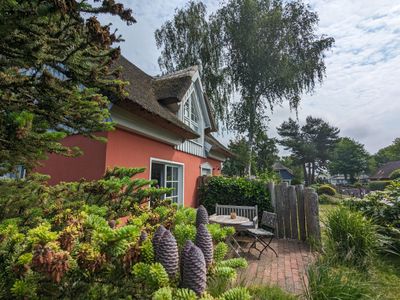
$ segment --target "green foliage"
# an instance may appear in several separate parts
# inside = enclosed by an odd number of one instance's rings
[[[155,256],[154,252],[153,245],[150,239],[146,239],[141,246],[141,253],[140,253],[142,261],[149,264],[153,262],[154,262],[154,258]]]
[[[361,267],[366,265],[374,254],[375,254],[379,246],[379,238],[376,226],[369,220],[359,212],[353,212],[345,207],[341,207],[331,210],[326,217],[325,231],[327,238],[327,250],[331,257],[335,258],[338,262]]]
[[[398,169],[394,171],[390,174],[390,179],[393,180],[400,179],[400,169]]]
[[[179,300],[196,300],[197,298],[196,293],[193,291],[189,289],[177,289],[174,294],[174,299]]]
[[[194,208],[188,207],[179,207],[175,214],[175,218],[174,223],[179,224],[183,224],[194,225],[196,220],[196,211]]]
[[[329,204],[334,205],[339,204],[343,201],[341,199],[334,196],[330,196],[325,194],[323,194],[319,196],[319,203],[322,204]]]
[[[204,184],[199,189],[199,197],[200,203],[206,207],[207,211],[211,214],[215,212],[215,204],[220,204],[244,206],[251,206],[258,205],[259,219],[261,219],[262,211],[271,211],[271,205],[269,192],[264,182],[259,180],[251,180],[243,178],[231,178],[220,176],[211,176],[213,177],[208,177]]]
[[[400,181],[394,181],[386,187],[384,191],[378,191],[367,194],[363,199],[352,198],[344,200],[344,204],[352,209],[352,210],[361,212],[366,216],[374,221],[374,223],[380,226],[379,231],[390,238],[391,242],[395,248],[394,251],[400,251],[400,201],[398,200],[400,196]]]
[[[266,300],[264,299],[273,300],[293,300],[297,299],[297,297],[284,291],[278,287],[276,286],[251,286],[247,288],[249,289],[251,296],[252,294],[252,299],[257,300]]]
[[[329,185],[322,185],[318,187],[317,191],[318,195],[324,195],[335,196],[336,192],[336,190],[332,187]]]
[[[307,272],[308,278],[308,284],[306,288],[306,298],[310,300],[320,300],[337,299],[346,300],[369,299],[368,285],[363,277],[355,271],[345,267],[333,267],[326,263],[320,261],[310,267]]]
[[[227,244],[223,242],[219,242],[214,248],[214,259],[217,263],[218,262],[222,261],[225,257],[228,251],[228,246]]]
[[[39,160],[44,159],[47,153],[55,153],[70,156],[80,155],[81,151],[75,147],[69,147],[61,144],[60,140],[69,135],[78,134],[104,141],[103,134],[97,135],[93,133],[111,130],[114,125],[108,121],[110,99],[117,100],[125,96],[124,87],[126,83],[118,78],[120,69],[111,67],[120,55],[120,49],[115,45],[122,40],[120,36],[114,34],[108,25],[102,26],[95,15],[100,13],[117,16],[128,24],[135,23],[131,10],[124,8],[122,4],[105,1],[97,6],[91,1],[51,1],[24,0],[20,1],[2,1],[0,8],[0,30],[2,38],[0,44],[0,79],[0,141],[0,158],[1,164],[0,173],[11,171],[18,165],[22,165],[29,169],[37,166]]]
[[[213,224],[209,224],[208,223],[207,228],[212,237],[213,241],[218,242],[225,241],[226,238],[231,235],[234,234],[235,230],[234,227],[224,226],[219,225],[221,224],[214,223]]]
[[[331,125],[322,119],[308,116],[305,123],[302,127],[299,122],[289,118],[289,120],[282,123],[277,129],[278,133],[281,138],[279,142],[286,150],[290,150],[292,154],[291,156],[296,165],[302,166],[306,185],[310,185],[315,183],[315,177],[317,170],[326,167],[338,139],[339,129]]]
[[[368,189],[372,191],[382,191],[392,182],[390,181],[370,181],[368,184]]]
[[[172,295],[172,289],[169,287],[165,287],[158,289],[153,295],[152,300],[173,300]]]
[[[251,298],[251,296],[247,288],[242,287],[238,287],[227,291],[221,295],[220,300],[250,300]]]
[[[332,156],[328,167],[330,174],[342,174],[350,178],[351,181],[354,182],[355,176],[359,174],[368,170],[368,163],[369,155],[362,144],[359,143],[352,139],[346,137],[340,139],[334,147]]]
[[[195,241],[196,232],[196,228],[194,225],[188,224],[177,224],[174,229],[173,233],[177,241],[179,248],[182,249],[187,240]]]
[[[246,268],[248,265],[247,261],[243,258],[234,258],[226,260],[225,260],[218,263],[218,266],[222,267],[239,268]]]
[[[169,284],[169,279],[168,275],[163,266],[159,263],[148,264],[140,262],[133,266],[132,273],[136,280],[142,283],[151,290],[154,291],[161,287],[167,287]]]
[[[385,163],[392,161],[396,161],[400,160],[400,138],[396,138],[391,145],[388,146],[381,149],[373,156],[378,166],[380,166],[384,164]]]

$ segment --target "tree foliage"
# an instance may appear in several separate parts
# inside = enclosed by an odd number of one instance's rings
[[[306,119],[306,123],[302,126],[297,122],[291,118],[287,121],[283,122],[277,129],[281,138],[278,142],[285,147],[285,150],[291,150],[293,159],[295,159],[296,163],[302,166],[306,184],[311,184],[315,182],[315,176],[318,171],[326,167],[331,155],[331,153],[338,139],[339,129],[331,125],[320,118],[315,118],[309,115]]]
[[[203,2],[191,1],[182,9],[177,9],[173,19],[165,22],[155,33],[155,37],[158,48],[161,48],[161,55],[158,61],[160,67],[163,72],[168,73],[195,65],[200,65],[202,82],[208,97],[213,105],[217,117],[224,119],[227,114],[228,102],[231,91],[231,86],[226,73],[226,69],[223,65],[222,51],[224,46],[221,41],[220,36],[220,28],[216,27],[215,23],[209,21],[207,17],[206,6]]]
[[[368,170],[368,163],[369,153],[365,150],[364,145],[357,142],[352,139],[346,137],[340,139],[334,147],[331,159],[328,167],[330,174],[343,174],[347,180],[349,177],[351,181],[355,181],[355,176],[359,174]]]
[[[391,145],[388,146],[381,149],[374,155],[375,160],[379,166],[390,161],[395,161],[400,160],[400,138],[396,138]]]
[[[113,46],[122,40],[115,32],[110,32],[110,25],[101,25],[95,16],[99,14],[113,14],[130,24],[135,22],[131,11],[113,0],[106,0],[99,4],[92,4],[88,1],[55,1],[29,0],[16,1],[2,1],[0,8],[0,31],[2,38],[0,42],[0,149],[1,172],[5,172],[20,164],[28,168],[34,167],[37,161],[44,158],[46,153],[56,153],[66,155],[75,155],[79,153],[78,149],[63,146],[58,142],[65,136],[76,133],[96,138],[93,133],[111,129],[113,125],[105,120],[109,117],[108,109],[109,99],[118,99],[124,95],[124,82],[117,79],[119,70],[111,67],[112,63],[120,55],[120,49]]]

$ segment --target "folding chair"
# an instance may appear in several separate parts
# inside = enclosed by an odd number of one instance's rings
[[[276,257],[278,257],[278,255],[274,249],[270,245],[274,236],[275,231],[277,226],[277,215],[274,213],[264,211],[262,217],[260,228],[253,228],[246,230],[254,239],[248,251],[249,254],[252,248],[260,252],[258,259],[260,259],[263,252],[269,248],[275,253]],[[257,241],[262,245],[262,249],[257,248]],[[268,229],[261,228],[263,227]]]

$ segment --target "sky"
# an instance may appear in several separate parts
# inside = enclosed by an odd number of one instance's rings
[[[381,148],[391,144],[396,137],[400,137],[400,0],[305,0],[319,16],[320,20],[317,34],[325,34],[335,39],[335,45],[326,55],[326,77],[322,85],[318,85],[312,95],[303,95],[298,113],[299,121],[302,123],[308,115],[322,118],[341,130],[341,136],[348,136],[364,144],[370,153],[374,153]],[[156,75],[160,73],[157,61],[160,52],[155,45],[154,31],[173,16],[176,8],[184,6],[188,1],[176,0],[118,0],[127,7],[131,8],[138,23],[128,26],[114,17],[101,17],[102,22],[112,23],[125,40],[120,46],[125,57],[149,74]],[[270,119],[268,134],[276,137],[276,127],[289,118],[296,118],[296,114],[285,104],[281,107],[275,107]],[[209,12],[215,11],[219,7],[220,0],[205,0]],[[225,145],[233,135],[226,133],[219,137]]]

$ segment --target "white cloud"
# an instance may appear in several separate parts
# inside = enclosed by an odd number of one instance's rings
[[[391,0],[307,0],[313,10],[318,12],[320,19],[319,33],[333,36],[336,41],[335,46],[326,58],[327,76],[322,86],[317,87],[314,94],[303,97],[299,111],[300,121],[309,115],[322,117],[341,129],[342,135],[354,138],[365,144],[368,150],[373,152],[391,143],[394,138],[400,136],[400,20],[400,2]],[[112,22],[127,41],[121,45],[123,55],[150,74],[160,73],[157,63],[159,53],[155,45],[154,32],[164,22],[172,17],[176,7],[181,7],[188,1],[178,0],[164,1],[160,0],[146,1],[135,1],[125,0],[125,5],[132,8],[138,23],[130,27],[114,18],[102,18],[103,21]],[[274,128],[290,116],[295,117],[295,113],[290,113],[289,107],[276,108],[271,118],[270,131],[271,136],[277,135]],[[218,6],[219,0],[207,0],[206,3],[210,10],[215,10]],[[223,140],[228,141],[230,135],[224,135]]]

